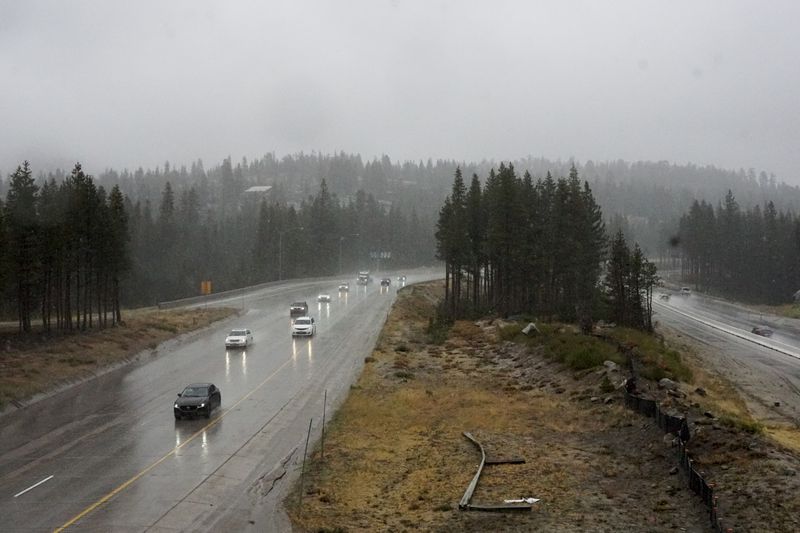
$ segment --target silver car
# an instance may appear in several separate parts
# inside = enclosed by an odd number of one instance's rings
[[[316,328],[315,322],[313,318],[308,316],[302,316],[304,317],[299,317],[293,321],[291,328],[292,337],[303,336],[312,336],[315,334]]]
[[[245,348],[254,341],[251,330],[244,328],[238,328],[230,331],[225,340],[225,348]]]

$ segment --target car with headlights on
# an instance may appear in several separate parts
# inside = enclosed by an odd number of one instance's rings
[[[386,287],[390,286],[391,282],[391,279],[387,277],[388,278],[382,278],[380,282],[380,284],[382,287]]]
[[[209,418],[213,409],[221,406],[221,392],[213,383],[192,383],[184,388],[182,392],[178,393],[174,405],[174,416],[177,421],[185,417],[203,416]]]
[[[338,291],[341,292],[349,292],[349,283],[347,282],[343,282],[345,283],[340,284],[338,288]]]
[[[320,303],[330,303],[331,301],[331,296],[328,294],[319,294],[317,300]]]
[[[302,316],[304,317],[299,317],[293,321],[291,328],[292,337],[303,336],[313,336],[316,331],[316,327],[314,319],[308,316]]]
[[[308,305],[306,301],[296,301],[291,304],[290,309],[290,317],[298,316],[302,316],[308,314]]]
[[[225,340],[225,348],[245,348],[254,341],[251,330],[244,328],[238,328],[230,331]]]

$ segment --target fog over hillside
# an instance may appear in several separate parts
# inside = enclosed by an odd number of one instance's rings
[[[800,46],[794,30],[800,5],[793,1],[717,0],[707,1],[535,2],[419,1],[394,0],[335,3],[312,0],[290,3],[185,1],[155,2],[86,1],[82,2],[0,0],[0,71],[5,81],[0,97],[0,172],[5,177],[26,158],[39,170],[70,167],[78,160],[95,176],[107,168],[154,168],[167,162],[220,161],[229,154],[234,161],[271,152],[361,153],[366,161],[386,153],[398,160],[513,160],[528,156],[580,161],[651,160],[734,169],[762,169],[786,182],[800,184],[800,152],[796,149],[800,120],[800,101],[796,96],[800,72],[795,66]]]

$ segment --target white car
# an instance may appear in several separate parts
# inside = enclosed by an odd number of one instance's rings
[[[299,317],[292,322],[291,333],[293,337],[300,336],[313,336],[316,330],[316,326],[313,318],[308,316]]]
[[[251,330],[244,328],[232,329],[225,340],[225,344],[226,348],[245,348],[254,341]]]
[[[318,297],[317,301],[321,303],[330,303],[331,301],[331,296],[328,294],[319,294]]]

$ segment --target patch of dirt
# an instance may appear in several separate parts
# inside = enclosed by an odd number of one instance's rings
[[[726,364],[728,360],[713,347],[680,335],[684,355],[693,367],[694,383],[680,385],[678,398],[665,396],[664,391],[651,392],[676,412],[687,415],[692,434],[688,447],[695,460],[695,468],[704,472],[706,479],[715,485],[715,495],[719,500],[720,513],[726,526],[736,531],[800,531],[800,429],[791,417],[779,415],[780,408],[765,408],[775,393],[774,389],[753,387],[752,368]],[[667,337],[677,343],[678,336],[675,331],[665,330]]]
[[[670,473],[679,462],[671,438],[656,427],[654,421],[622,407],[621,385],[625,377],[620,369],[600,368],[574,372],[548,359],[542,352],[497,339],[495,323],[456,322],[443,346],[427,343],[428,318],[443,289],[437,283],[411,286],[401,291],[378,343],[356,385],[327,428],[323,461],[319,448],[313,451],[306,473],[302,506],[297,507],[297,491],[285,501],[296,528],[306,531],[669,531],[710,531],[708,512],[701,500],[688,489],[683,473]],[[459,511],[458,504],[481,459],[478,450],[461,433],[468,430],[486,446],[488,455],[525,457],[525,464],[487,466],[471,502],[496,505],[506,499],[541,498],[531,512],[507,514]]]
[[[0,336],[0,409],[9,402],[19,402],[63,384],[91,376],[100,369],[129,359],[144,350],[156,348],[160,343],[185,333],[202,328],[212,323],[236,314],[237,310],[228,308],[209,308],[205,309],[161,310],[150,309],[129,311],[124,314],[125,323],[119,326],[60,335],[6,333]]]

